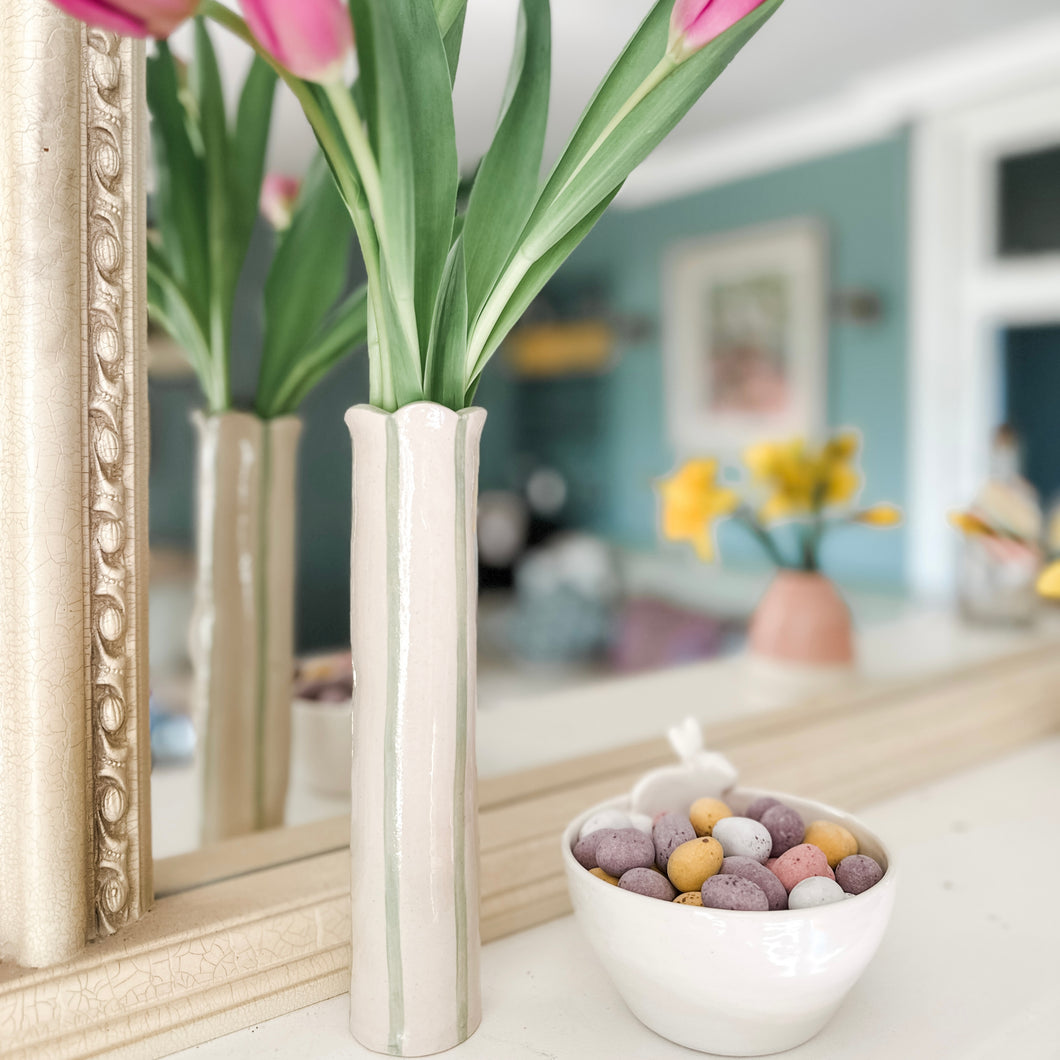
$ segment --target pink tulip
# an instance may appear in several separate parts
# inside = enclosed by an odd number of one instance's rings
[[[353,35],[350,15],[343,0],[240,0],[247,23],[258,42],[282,66],[303,80],[323,82],[339,77],[353,45]]]
[[[762,4],[766,0],[676,0],[671,19],[668,53],[676,62],[682,62],[726,31]]]
[[[158,39],[165,39],[183,22],[192,16],[198,6],[198,0],[51,0],[54,4],[82,22],[124,35],[142,38],[151,37]]]
[[[265,177],[262,187],[260,202],[261,213],[270,223],[276,231],[283,231],[290,227],[294,205],[299,195],[301,182],[298,178],[276,173],[270,173]]]

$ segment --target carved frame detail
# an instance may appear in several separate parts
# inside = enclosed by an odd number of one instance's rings
[[[29,966],[49,966],[75,956],[90,940],[134,922],[151,903],[146,605],[147,568],[146,248],[144,50],[142,43],[87,29],[43,0],[8,0],[0,17],[0,226],[3,236],[0,306],[3,412],[0,428],[0,553],[3,563],[5,665],[0,689],[0,909],[0,954]]]
[[[147,702],[135,653],[137,616],[131,609],[135,564],[147,558],[132,499],[139,483],[137,413],[131,401],[142,387],[128,384],[144,351],[141,332],[140,247],[145,237],[138,138],[135,127],[142,90],[140,48],[108,32],[87,30],[85,51],[87,255],[90,457],[89,466],[95,860],[95,918],[98,932],[108,934],[139,916],[145,897],[136,847],[149,848],[149,815],[132,810],[136,769],[135,708]]]

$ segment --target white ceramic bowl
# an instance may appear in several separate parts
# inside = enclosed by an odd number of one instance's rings
[[[628,798],[614,799],[589,809],[570,824],[563,835],[563,857],[576,918],[626,1004],[642,1023],[671,1041],[699,1051],[729,1056],[759,1056],[791,1049],[816,1035],[826,1024],[877,951],[895,902],[894,863],[881,841],[858,820],[821,803],[766,791],[736,788],[724,798],[738,815],[760,795],[773,795],[798,811],[807,823],[818,818],[838,822],[855,834],[861,851],[875,858],[886,870],[881,882],[863,894],[828,905],[799,911],[741,912],[679,905],[625,891],[593,876],[574,859],[571,847],[584,820],[604,808],[628,809]]]

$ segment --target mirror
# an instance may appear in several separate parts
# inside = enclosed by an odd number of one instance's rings
[[[756,626],[757,684],[747,677],[749,627],[775,572],[771,549],[799,568],[810,550],[852,611],[862,680],[899,679],[1021,644],[1045,613],[1033,587],[1045,559],[1060,548],[1054,507],[1060,482],[1051,395],[1060,388],[1059,79],[1035,66],[1037,23],[1053,12],[1053,0],[1024,0],[977,11],[956,0],[842,8],[809,0],[788,5],[656,155],[635,173],[612,209],[534,305],[483,382],[477,401],[488,410],[480,482],[479,765],[486,778],[656,735],[679,705],[641,700],[633,675],[720,659],[703,677],[707,710],[772,709],[851,675],[844,649],[809,656],[784,616]],[[302,403],[294,509],[297,514],[289,782],[280,819],[289,826],[346,813],[349,720],[348,575],[350,448],[344,409],[368,398],[365,357],[359,352],[341,362]],[[199,780],[208,734],[193,712],[195,679],[187,647],[194,614],[197,439],[189,417],[204,395],[180,348],[156,328],[151,361],[151,637],[154,848],[158,857],[193,849],[204,837]],[[554,158],[591,89],[648,4],[555,1],[553,110],[548,148]],[[818,542],[815,519],[778,507],[768,546],[754,521],[781,490],[759,461],[743,462],[748,447],[802,436],[817,446],[842,427],[856,430],[857,449],[838,460],[858,477],[827,511],[844,513]],[[516,3],[472,4],[456,96],[463,162],[470,173],[500,103]],[[692,544],[660,535],[660,482],[693,457],[718,459],[715,486],[747,496],[751,519],[719,511],[716,563],[702,563]],[[277,236],[258,218],[235,296],[231,389],[238,405],[252,404],[262,343],[262,301]],[[294,101],[277,97],[267,169],[301,176],[314,150]],[[247,70],[242,47],[216,38],[230,109]],[[273,658],[258,658],[257,668],[231,674],[233,687],[261,681]],[[901,527],[864,515],[893,503],[905,512]],[[981,49],[996,49],[998,76],[982,77]],[[187,36],[174,40],[174,52],[190,54]],[[987,630],[967,646],[963,629]],[[343,290],[357,285],[355,260]],[[224,665],[254,654],[233,650]],[[944,90],[934,73],[952,72]]]

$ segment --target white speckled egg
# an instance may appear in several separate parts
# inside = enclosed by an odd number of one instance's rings
[[[842,900],[847,897],[841,886],[833,880],[822,876],[807,877],[797,884],[791,891],[788,897],[788,909],[805,909],[829,904]]]
[[[713,826],[712,835],[722,846],[726,857],[747,857],[763,864],[770,856],[772,847],[772,838],[767,828],[759,822],[747,817],[728,817],[720,820]]]
[[[592,832],[603,829],[610,829],[615,830],[633,827],[629,814],[616,809],[605,809],[588,818],[579,831],[579,839],[583,838]]]

